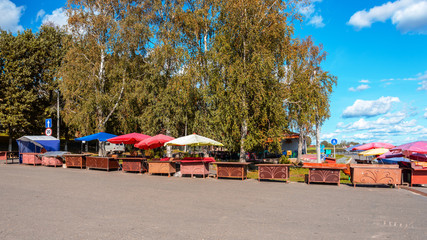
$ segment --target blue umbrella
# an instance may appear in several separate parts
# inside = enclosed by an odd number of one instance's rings
[[[87,141],[98,140],[102,142],[104,142],[111,138],[118,136],[116,135],[103,132],[100,132],[95,134],[73,139],[76,141]]]

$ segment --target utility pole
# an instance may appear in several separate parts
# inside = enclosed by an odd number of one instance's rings
[[[60,103],[60,92],[58,88],[57,93],[57,138],[60,139],[60,111],[59,107]]]

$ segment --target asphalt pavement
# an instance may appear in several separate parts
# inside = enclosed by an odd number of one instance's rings
[[[291,183],[225,179],[155,176],[117,172],[58,168],[12,164],[5,165],[0,163],[0,239],[259,239],[425,239],[427,232],[425,217],[427,213],[427,197],[406,190],[387,187],[377,187],[340,185]],[[426,187],[417,187],[423,191]]]

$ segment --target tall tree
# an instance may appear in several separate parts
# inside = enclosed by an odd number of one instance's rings
[[[144,64],[143,59],[147,53],[146,46],[150,33],[149,27],[145,19],[146,13],[151,6],[151,1],[135,1],[127,0],[123,1],[113,0],[106,1],[96,0],[69,0],[67,11],[69,17],[68,26],[73,38],[69,41],[70,49],[65,58],[66,63],[63,67],[61,73],[62,78],[61,87],[65,102],[63,114],[65,121],[83,134],[92,133],[96,131],[105,131],[114,115],[118,110],[126,89],[132,93],[131,82],[137,81],[140,76],[139,68]]]
[[[3,31],[0,34],[0,78],[1,82],[0,97],[0,121],[2,126],[9,135],[9,149],[11,149],[12,139],[24,134],[40,134],[44,126],[43,121],[45,117],[50,116],[50,107],[54,102],[54,91],[57,87],[56,75],[61,63],[65,50],[62,43],[63,32],[56,28],[48,26],[42,26],[38,33],[34,34],[29,30],[19,33],[15,36],[10,33]]]
[[[282,104],[283,92],[281,81],[285,76],[285,63],[290,50],[291,38],[293,31],[293,20],[299,17],[294,7],[301,1],[254,1],[241,0],[221,2],[218,23],[215,27],[216,31],[214,46],[215,71],[211,86],[215,95],[214,99],[210,104],[216,111],[217,121],[220,125],[220,131],[225,133],[222,139],[232,150],[240,150],[240,161],[245,161],[247,151],[263,145],[269,136],[276,140],[276,149],[278,145],[278,138],[284,131],[284,110]]]
[[[301,157],[303,141],[307,135],[315,135],[318,148],[318,156],[320,156],[320,146],[319,142],[320,126],[329,116],[329,105],[330,95],[336,82],[336,77],[321,68],[321,63],[326,59],[326,52],[323,52],[322,46],[315,46],[311,38],[310,36],[302,41],[296,40],[294,43],[294,53],[288,64],[288,80],[287,88],[289,93],[286,97],[286,106],[291,124],[294,128],[298,129],[300,134],[298,150],[298,158]]]

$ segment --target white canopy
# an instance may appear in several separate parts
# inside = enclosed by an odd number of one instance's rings
[[[165,143],[164,146],[186,146],[184,145],[191,146],[224,146],[223,144],[219,142],[206,137],[201,136],[196,134],[193,134],[178,138]]]

